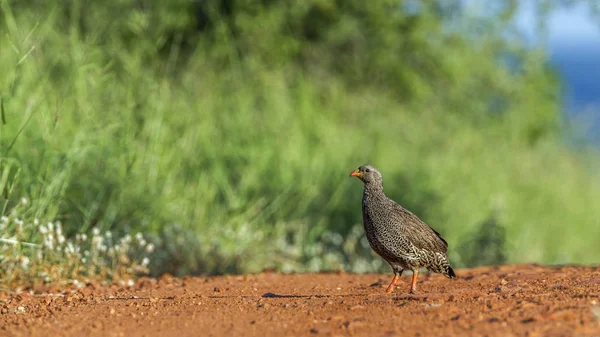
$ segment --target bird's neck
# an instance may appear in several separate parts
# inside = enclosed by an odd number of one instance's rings
[[[365,183],[364,188],[364,192],[365,196],[375,197],[384,196],[383,186],[380,182],[378,183],[368,182],[370,183]]]

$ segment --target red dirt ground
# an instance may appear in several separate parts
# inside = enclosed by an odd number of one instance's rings
[[[88,285],[78,290],[68,289],[62,291],[41,288],[18,294],[0,293],[0,336],[311,336],[591,336],[600,336],[600,267],[545,267],[532,264],[457,270],[458,280],[450,280],[438,275],[420,275],[417,295],[407,295],[411,275],[403,276],[401,285],[389,296],[383,292],[393,275],[335,273],[286,275],[271,273],[237,276],[176,278],[165,276],[157,280],[142,278],[132,287]]]

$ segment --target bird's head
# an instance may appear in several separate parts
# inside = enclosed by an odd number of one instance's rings
[[[380,172],[375,168],[370,165],[366,164],[361,166],[350,174],[350,176],[356,177],[363,181],[365,184],[369,184],[373,183],[380,184],[382,183],[382,176]]]

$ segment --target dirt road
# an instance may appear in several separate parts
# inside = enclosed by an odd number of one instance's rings
[[[103,287],[91,284],[77,290],[41,288],[19,294],[0,293],[0,336],[308,336],[595,336],[600,336],[600,267],[548,267],[527,265],[456,270],[460,279],[450,280],[438,275],[421,275],[416,296],[407,294],[410,275],[404,276],[400,287],[391,296],[383,293],[392,275],[335,273],[284,275],[273,273],[251,275],[180,279],[167,276],[157,279],[141,278],[132,288],[115,285]]]

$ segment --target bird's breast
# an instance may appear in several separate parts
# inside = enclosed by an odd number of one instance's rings
[[[367,205],[363,204],[363,224],[368,241],[374,250],[381,254],[395,246],[395,237],[397,233],[394,233],[393,227],[383,221],[380,212],[371,205]]]

